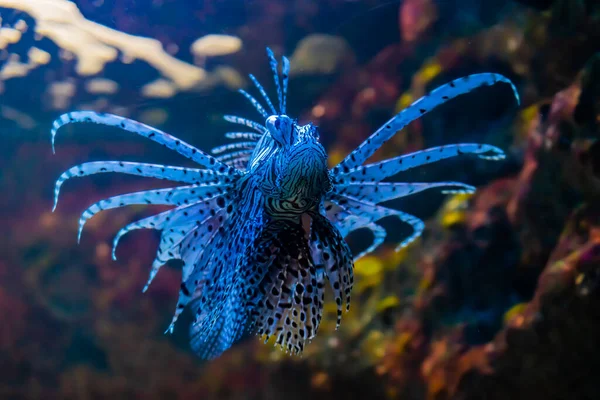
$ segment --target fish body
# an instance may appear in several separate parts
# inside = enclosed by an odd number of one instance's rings
[[[491,145],[471,143],[440,146],[374,163],[366,162],[378,148],[406,125],[446,101],[480,87],[502,82],[510,84],[518,101],[516,89],[507,78],[496,74],[478,74],[455,80],[433,91],[393,117],[334,168],[328,168],[326,151],[319,141],[320,131],[313,124],[301,125],[286,114],[289,61],[283,56],[281,80],[274,54],[267,49],[277,91],[278,110],[255,77],[249,76],[267,107],[244,90],[240,90],[264,119],[264,124],[230,114],[224,117],[229,122],[245,126],[247,131],[225,133],[225,137],[241,141],[214,148],[211,155],[153,127],[119,116],[88,111],[77,111],[61,115],[52,126],[52,147],[59,128],[68,123],[87,122],[112,126],[141,135],[161,144],[198,164],[198,169],[117,161],[89,162],[71,168],[61,175],[55,186],[55,209],[61,185],[68,179],[99,173],[115,172],[171,180],[181,185],[170,188],[123,194],[99,201],[83,212],[79,222],[79,238],[87,220],[100,211],[135,204],[159,204],[173,206],[168,210],[127,225],[118,232],[113,244],[113,259],[119,240],[124,234],[137,229],[156,229],[161,231],[161,238],[145,291],[162,265],[172,258],[183,261],[182,278],[176,310],[167,332],[172,332],[179,315],[187,307],[193,312],[194,320],[190,327],[190,346],[199,357],[209,360],[218,356],[251,331],[266,338],[274,335],[278,344],[288,352],[299,354],[318,331],[325,300],[325,284],[331,287],[337,307],[337,327],[341,321],[343,308],[349,309],[353,282],[353,261],[374,250],[385,240],[386,232],[377,222],[384,217],[393,217],[411,226],[413,231],[397,248],[405,247],[421,234],[425,224],[415,216],[379,204],[425,190],[439,188],[446,193],[465,193],[474,191],[474,187],[460,182],[381,182],[399,172],[462,154],[472,154],[484,159],[498,160],[504,157],[502,150]],[[375,236],[368,250],[353,257],[344,237],[356,229],[369,229]]]

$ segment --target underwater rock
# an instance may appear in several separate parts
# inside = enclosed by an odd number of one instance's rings
[[[600,39],[600,30],[597,25],[600,20],[600,4],[594,0],[555,0],[548,14],[531,17],[531,23],[535,28],[529,31],[525,41],[532,50],[530,62],[531,70],[531,78],[541,96],[553,95],[573,81],[577,74],[598,49],[598,43]]]
[[[581,399],[594,398],[597,391],[596,375],[600,372],[600,356],[596,343],[600,330],[599,297],[600,235],[600,218],[597,207],[585,205],[576,210],[570,218],[558,244],[540,278],[535,297],[519,314],[513,316],[506,327],[489,346],[489,362],[493,372],[485,377],[475,370],[462,377],[455,398],[470,400],[485,397],[489,399],[502,399],[519,393],[518,399]]]
[[[438,17],[435,2],[432,0],[404,0],[399,9],[400,10],[399,19],[401,29],[402,39],[408,43],[414,42],[420,39],[422,35],[426,33]]]
[[[346,41],[342,38],[337,36],[322,34],[311,34],[298,42],[297,46],[290,58],[290,63],[291,67],[290,71],[290,75],[320,74],[330,74],[339,70],[343,66],[353,63],[353,53]]]

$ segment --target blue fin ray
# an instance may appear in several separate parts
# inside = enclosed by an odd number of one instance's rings
[[[63,126],[70,123],[84,122],[116,127],[142,136],[161,144],[170,149],[208,169],[229,174],[235,174],[239,171],[218,162],[211,156],[185,142],[157,129],[137,121],[111,114],[102,113],[98,113],[90,111],[76,111],[64,114],[54,121],[51,133],[53,152],[54,150],[54,144],[57,131]]]
[[[266,130],[266,128],[260,124],[254,121],[252,121],[248,119],[236,116],[230,115],[226,115],[222,117],[228,122],[236,124],[243,125],[256,131],[262,134],[264,134]]]
[[[190,329],[190,346],[194,353],[202,359],[209,360],[213,359],[219,355],[233,344],[235,340],[232,331],[234,323],[225,316],[236,313],[235,306],[230,303],[233,303],[234,295],[230,295],[224,303],[219,307],[213,309],[211,313],[205,317],[205,320],[199,320],[191,324]]]
[[[386,178],[407,170],[436,162],[442,160],[465,154],[473,154],[482,159],[489,160],[500,160],[505,158],[504,152],[500,149],[494,146],[483,144],[478,144],[464,143],[435,147],[420,151],[361,166],[359,166],[345,172],[334,173],[334,183],[340,185],[355,182],[361,183],[368,182],[379,182]]]
[[[469,92],[481,86],[489,86],[499,82],[503,82],[509,84],[518,103],[521,103],[517,90],[511,81],[502,75],[491,73],[482,73],[468,76],[454,80],[447,84],[440,86],[427,95],[422,97],[390,119],[343,160],[338,164],[337,168],[344,170],[354,168],[362,164],[379,149],[382,145],[399,131],[409,124],[437,107],[458,96]]]
[[[290,67],[290,63],[288,57],[282,56],[282,80],[283,90],[282,97],[281,114],[286,114],[286,100],[287,96],[288,86]]]
[[[253,142],[257,142],[261,139],[263,135],[259,133],[249,132],[228,132],[224,134],[225,138],[236,140],[234,139],[252,140]]]
[[[263,117],[266,119],[269,115],[266,111],[254,97],[244,90],[243,89],[239,89],[239,93],[243,94],[251,103],[254,107],[261,115]]]
[[[235,143],[232,143],[219,146],[213,148],[211,152],[214,154],[219,154],[231,151],[238,150],[253,150],[256,146],[256,142],[239,142]]]
[[[412,234],[402,241],[396,248],[397,251],[411,243],[421,235],[424,229],[424,222],[415,216],[396,210],[377,205],[365,203],[349,197],[332,194],[328,200],[338,205],[347,211],[353,214],[367,219],[374,222],[386,217],[396,217],[401,221],[410,225],[413,230]]]
[[[355,198],[360,201],[377,204],[407,196],[426,190],[434,188],[443,188],[442,193],[446,194],[473,193],[476,187],[462,183],[451,181],[443,181],[430,183],[414,182],[407,183],[403,182],[396,182],[392,183],[384,182],[375,182],[353,183],[342,185],[338,185],[335,189],[338,194]]]
[[[114,172],[173,181],[177,182],[193,184],[223,184],[231,182],[231,178],[227,176],[207,170],[141,163],[133,162],[109,161],[100,161],[98,162],[89,162],[79,165],[73,167],[64,172],[55,183],[54,196],[54,203],[53,212],[56,208],[59,195],[62,184],[70,178],[88,176],[93,174]]]
[[[246,156],[244,157],[239,157],[230,161],[226,162],[229,165],[241,170],[246,170],[250,159],[250,156]]]
[[[372,244],[364,251],[354,257],[354,262],[355,261],[376,250],[383,242],[386,236],[386,232],[384,228],[376,224],[370,219],[351,214],[351,213],[333,202],[327,201],[325,203],[323,211],[327,217],[334,225],[339,230],[342,237],[346,237],[352,232],[361,229],[368,229],[373,234],[374,238]]]
[[[353,285],[353,262],[351,252],[347,244],[344,240],[341,234],[329,220],[324,216],[315,213],[310,215],[312,219],[311,226],[311,242],[315,242],[317,251],[313,254],[315,265],[322,265],[331,287],[333,291],[337,308],[337,313],[336,330],[341,323],[342,313],[342,307],[344,300],[346,304],[346,310],[350,309],[350,295]]]
[[[125,194],[112,197],[98,201],[86,209],[82,214],[79,220],[78,242],[80,239],[85,223],[95,215],[101,211],[132,205],[154,204],[155,205],[174,205],[178,206],[191,204],[201,202],[223,192],[225,185],[193,185],[189,186],[151,190]]]
[[[385,240],[387,233],[385,229],[379,225],[374,222],[370,222],[353,215],[348,217],[344,223],[353,226],[346,228],[346,226],[341,227],[344,229],[348,229],[349,232],[354,231],[360,229],[367,229],[374,235],[373,241],[369,247],[358,254],[354,257],[354,261],[355,261],[375,251]]]
[[[239,151],[233,152],[222,155],[217,157],[221,162],[225,163],[229,163],[233,161],[234,160],[241,158],[248,158],[252,155],[252,150],[241,150]]]
[[[283,96],[281,87],[279,79],[278,68],[278,64],[273,52],[270,48],[267,47],[267,54],[269,59],[269,63],[272,71],[275,84],[277,91],[280,110],[279,115],[285,113],[281,111],[282,110],[283,100]]]
[[[113,245],[112,256],[116,261],[116,249],[121,238],[126,234],[133,230],[142,229],[150,229],[161,230],[178,227],[191,223],[200,224],[208,215],[212,214],[211,210],[216,209],[218,203],[223,196],[218,194],[203,202],[180,206],[176,208],[168,210],[152,216],[147,217],[127,225],[120,230],[113,240]]]
[[[188,220],[183,226],[180,221],[176,226],[167,225],[163,230],[159,246],[155,260],[153,261],[148,280],[143,290],[145,293],[161,266],[171,259],[181,259],[184,263],[182,270],[182,281],[186,281],[192,271],[194,259],[206,248],[206,245],[215,234],[222,223],[218,219],[225,214],[222,209],[213,216],[207,214],[203,220]]]
[[[274,115],[278,114],[274,106],[266,92],[264,88],[255,77],[254,75],[250,74],[249,75],[249,76],[252,81],[263,97],[267,103],[273,115]]]
[[[232,265],[236,261],[237,253],[229,251],[225,252],[219,250],[225,248],[229,240],[233,240],[226,232],[232,229],[233,224],[228,220],[226,209],[230,203],[226,201],[221,209],[211,208],[214,222],[207,227],[209,232],[224,231],[219,234],[212,235],[197,248],[187,249],[187,242],[182,245],[188,254],[181,254],[188,270],[180,288],[176,310],[167,332],[171,332],[180,314],[190,301],[194,300],[192,293],[188,288],[198,288],[203,286],[204,290],[202,297],[203,301],[199,302],[199,307],[214,308],[209,305],[217,301],[216,295],[225,295],[219,291],[226,282],[228,282],[233,271],[226,271],[224,267]],[[210,279],[212,284],[204,285],[199,283],[205,279]],[[228,221],[228,228],[223,227]]]

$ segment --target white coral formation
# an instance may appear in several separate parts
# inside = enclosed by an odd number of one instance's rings
[[[198,39],[192,44],[190,50],[196,56],[208,57],[215,56],[219,56],[231,54],[238,52],[242,47],[242,41],[237,37],[228,35],[214,34],[209,34]]]
[[[199,66],[179,60],[166,51],[158,40],[150,38],[131,35],[105,26],[86,19],[78,9],[76,3],[68,0],[0,0],[0,6],[20,11],[26,13],[35,20],[35,33],[37,38],[47,37],[60,48],[61,59],[73,58],[76,62],[76,72],[82,76],[89,76],[101,73],[107,64],[114,62],[130,63],[136,60],[144,61],[160,73],[160,78],[142,87],[142,95],[157,98],[171,97],[180,91],[193,89],[200,90],[219,84],[236,85],[231,83],[237,77],[230,73],[225,77],[220,74],[211,73]],[[239,51],[242,46],[242,40],[234,36],[214,34],[199,38],[192,46],[191,51],[195,56],[208,57],[229,54]],[[50,55],[42,50],[32,48],[29,53],[30,62],[27,64],[14,61],[4,68],[0,79],[26,76],[29,71],[39,65],[50,62]],[[21,33],[27,30],[26,22],[19,20],[13,28],[7,27],[0,28],[0,48],[4,48],[21,40]],[[89,81],[86,86],[89,92],[105,94],[114,93],[119,87],[105,81]]]

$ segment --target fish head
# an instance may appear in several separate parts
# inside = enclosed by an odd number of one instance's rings
[[[311,123],[304,125],[299,125],[297,121],[285,115],[274,115],[268,117],[265,124],[270,135],[276,144],[278,151],[273,154],[274,170],[276,177],[276,186],[280,198],[289,199],[304,200],[308,203],[319,200],[326,192],[330,191],[332,186],[327,163],[327,154],[325,149],[319,141],[319,129]]]

